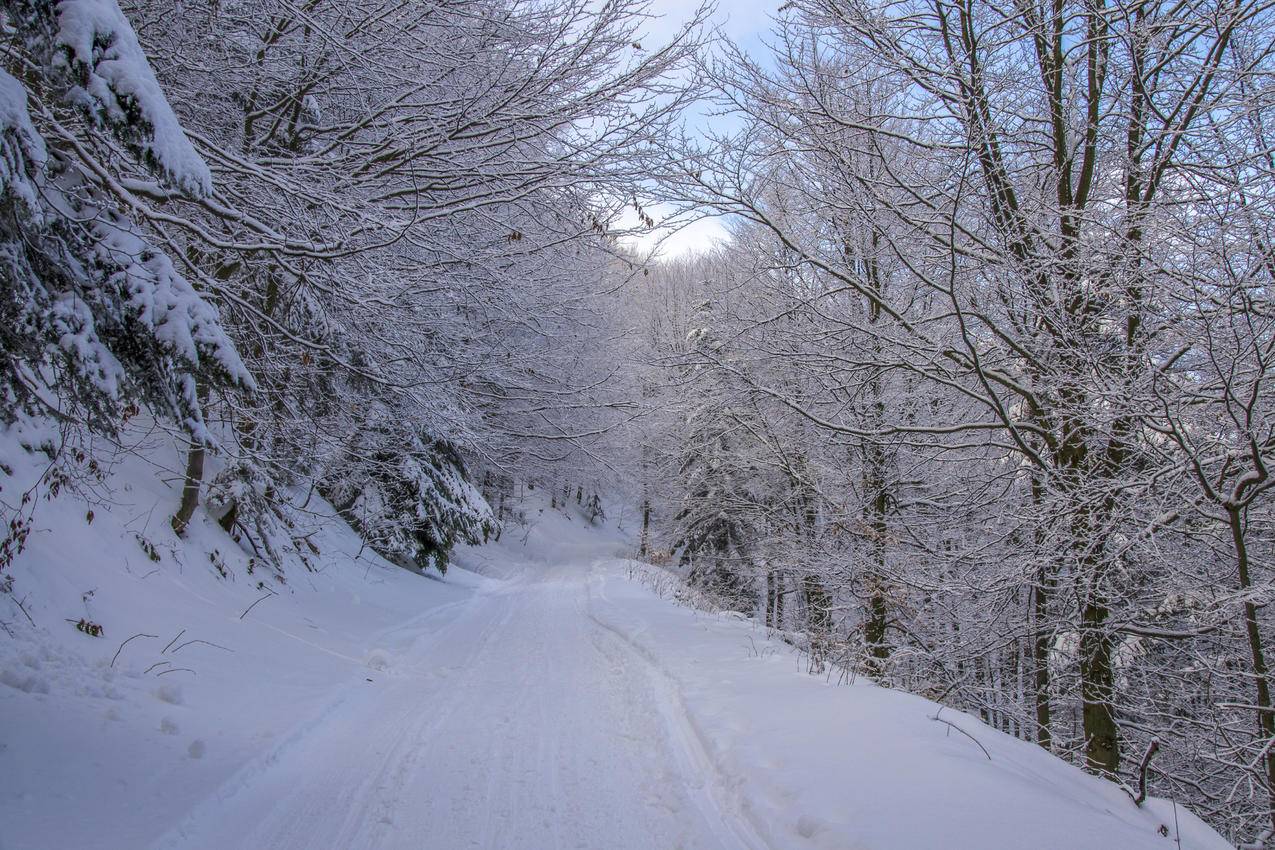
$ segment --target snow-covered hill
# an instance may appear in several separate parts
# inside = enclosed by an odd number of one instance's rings
[[[313,495],[294,532],[314,544],[308,568],[297,560],[281,575],[250,564],[250,554],[203,518],[182,542],[166,524],[178,494],[155,473],[178,462],[159,449],[126,461],[110,478],[110,498],[89,507],[73,494],[39,505],[27,550],[13,566],[0,643],[0,842],[4,850],[56,848],[519,848],[768,848],[1220,850],[1228,845],[1187,811],[1160,800],[1138,809],[1121,790],[965,716],[916,697],[861,683],[841,687],[809,674],[790,648],[739,616],[701,613],[664,598],[629,560],[624,534],[529,500],[527,527],[510,526],[500,542],[463,551],[444,579],[418,576],[381,561]],[[34,459],[6,446],[15,483],[37,471]],[[79,622],[102,626],[98,637],[76,628]]]

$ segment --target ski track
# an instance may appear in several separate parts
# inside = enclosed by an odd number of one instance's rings
[[[478,594],[472,599],[392,630],[396,652],[390,670],[370,673],[339,688],[316,714],[299,722],[282,742],[244,767],[154,845],[154,850],[218,850],[228,847],[311,850],[316,848],[442,850],[477,848],[532,850],[766,850],[740,801],[713,766],[672,682],[617,630],[591,615],[589,582],[591,559],[539,568]]]

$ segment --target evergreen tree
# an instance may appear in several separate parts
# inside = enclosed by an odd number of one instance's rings
[[[0,307],[0,419],[10,423],[21,413],[47,414],[104,432],[115,432],[132,406],[140,402],[200,440],[208,438],[199,393],[211,385],[253,387],[253,381],[221,323],[219,312],[130,218],[109,189],[121,180],[149,177],[193,197],[211,193],[210,171],[190,144],[163,95],[130,26],[113,0],[64,0],[60,2],[10,2],[2,5],[7,19],[17,31],[21,47],[8,63],[14,75],[0,69],[0,271],[6,281]],[[94,157],[92,151],[111,151],[111,156]]]

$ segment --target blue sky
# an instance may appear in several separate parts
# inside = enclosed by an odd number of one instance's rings
[[[771,26],[771,19],[782,0],[718,0],[713,22],[722,34],[751,53],[760,54],[766,52],[761,39]],[[660,247],[659,256],[674,257],[710,247],[713,242],[727,238],[727,231],[719,220],[705,219],[687,226],[673,235],[658,231],[648,237],[636,238],[630,241],[640,250],[650,250],[661,237],[668,236]],[[651,0],[649,12],[657,17],[650,22],[642,41],[652,45],[667,41],[693,15],[699,0]],[[659,205],[647,211],[659,217]]]
[[[780,0],[718,0],[714,21],[725,35],[750,50],[761,47],[759,38],[770,26],[770,20],[781,4]],[[690,17],[699,4],[698,0],[651,0],[651,13],[662,17],[651,24],[651,36],[657,41],[670,36],[678,26]]]

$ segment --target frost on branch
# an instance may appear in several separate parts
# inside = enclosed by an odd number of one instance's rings
[[[146,402],[159,414],[176,420],[195,438],[207,440],[195,380],[252,387],[252,379],[220,323],[218,311],[198,294],[163,252],[159,251],[70,158],[59,154],[32,121],[27,85],[0,70],[0,271],[7,282],[0,306],[0,367],[6,387],[0,402],[0,419],[11,422],[21,410],[56,411],[108,432],[119,426],[123,409],[134,401]],[[136,45],[135,38],[117,28],[113,43]],[[142,87],[151,118],[158,94]],[[31,85],[38,87],[48,78],[33,72]],[[133,136],[148,136],[153,125]]]
[[[63,92],[61,97],[74,104],[99,125],[106,127],[149,167],[167,181],[195,198],[210,195],[213,182],[207,165],[194,148],[168,102],[130,24],[114,0],[27,0],[5,4],[35,57],[45,65]]]

